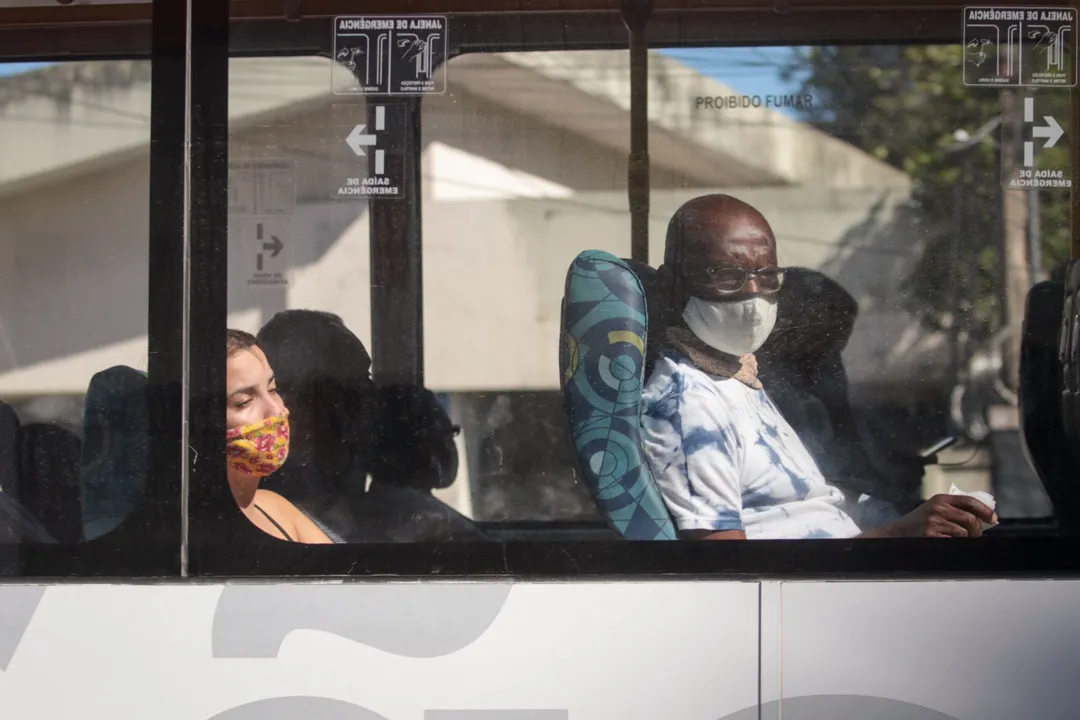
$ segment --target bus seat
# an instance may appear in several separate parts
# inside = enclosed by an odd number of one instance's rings
[[[14,409],[5,403],[0,402],[0,544],[37,543],[55,543],[54,539],[39,521],[20,504],[17,499],[20,488],[19,448],[21,431],[19,419]]]
[[[771,335],[757,353],[760,378],[770,397],[804,443],[828,482],[856,496],[864,493],[905,508],[911,508],[920,501],[922,465],[915,462],[895,465],[896,479],[888,477],[875,467],[860,436],[848,393],[849,383],[841,356],[851,337],[859,310],[857,302],[844,287],[820,272],[803,268],[793,268],[787,272],[779,294],[776,325]]]
[[[1063,318],[1064,285],[1059,282],[1040,282],[1029,290],[1020,353],[1019,406],[1023,439],[1034,468],[1054,506],[1060,526],[1064,529],[1080,526],[1080,484],[1076,483],[1075,461],[1070,458],[1069,441],[1062,427],[1062,403],[1060,341]]]
[[[1065,301],[1060,334],[1059,357],[1062,381],[1061,394],[1062,399],[1061,410],[1064,429],[1076,461],[1080,463],[1080,259],[1072,263],[1067,275],[1065,291]]]
[[[448,488],[457,478],[459,462],[457,446],[454,440],[457,429],[433,392],[425,388],[408,385],[390,385],[378,388],[376,393],[379,421],[373,430],[373,441],[368,465],[373,482],[384,482],[415,487],[426,491]]]
[[[319,526],[331,529],[330,537],[351,542],[354,522],[346,506],[355,497],[363,495],[368,471],[366,466],[373,418],[374,388],[370,373],[371,358],[363,343],[336,314],[318,310],[292,309],[276,313],[258,332],[259,343],[275,373],[279,392],[290,413],[291,436],[288,460],[281,469],[265,479],[263,487],[284,495]]]
[[[80,477],[82,504],[81,521],[86,540],[97,538],[117,528],[134,508],[142,496],[149,468],[149,419],[146,395],[147,379],[144,373],[125,366],[116,366],[95,374],[89,383],[84,404],[84,436],[81,460]]]
[[[52,544],[56,542],[45,527],[12,497],[7,493],[0,492],[0,545],[28,543],[43,544]]]
[[[0,492],[12,495],[17,494],[18,478],[18,440],[20,424],[18,417],[14,409],[5,403],[0,402]]]
[[[435,394],[426,388],[409,385],[386,385],[377,389],[378,422],[374,428],[371,455],[368,460],[371,482],[367,493],[353,504],[357,542],[487,541],[487,537],[466,517],[433,495],[431,491],[450,487],[458,477],[459,457],[455,440],[458,430]]]
[[[603,251],[586,251],[576,256],[567,273],[561,315],[560,376],[564,407],[568,416],[576,464],[583,481],[605,518],[623,538],[630,540],[676,540],[674,525],[655,484],[640,444],[640,419],[645,368],[648,315],[644,285],[629,263]]]
[[[19,502],[48,529],[49,533],[61,543],[79,543],[83,538],[79,478],[79,460],[82,442],[75,434],[58,426],[46,423],[34,423],[21,427],[19,435]]]

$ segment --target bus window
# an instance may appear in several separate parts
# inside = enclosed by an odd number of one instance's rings
[[[266,391],[271,367],[279,405],[272,402],[257,408],[256,416],[237,410],[236,399],[252,401],[251,395],[233,396],[237,368],[253,358],[248,350],[229,354],[227,422],[231,429],[275,414],[290,433],[287,460],[253,488],[239,470],[238,439],[230,439],[228,479],[239,504],[258,526],[283,539],[344,540],[355,537],[354,500],[364,494],[368,479],[362,452],[347,441],[366,441],[371,428],[362,427],[375,399],[371,390],[370,254],[368,209],[366,199],[349,196],[340,202],[338,192],[363,158],[352,150],[348,140],[353,127],[363,124],[365,102],[336,103],[327,90],[332,62],[318,57],[231,59],[229,66],[229,242],[228,327],[249,334],[260,360],[253,365]]]
[[[331,95],[327,86],[332,63],[320,57],[232,59],[230,66],[229,274],[228,327],[254,335],[287,413],[290,442],[287,461],[260,480],[257,497],[241,492],[241,506],[256,524],[281,539],[292,539],[291,526],[264,504],[278,502],[286,516],[312,522],[330,541],[351,542],[486,540],[481,524],[502,521],[600,520],[594,504],[576,480],[571,455],[553,456],[553,448],[565,448],[567,430],[556,396],[529,392],[530,374],[548,360],[537,354],[530,369],[513,381],[512,356],[491,355],[491,368],[476,363],[465,348],[486,352],[497,317],[474,318],[485,292],[502,296],[509,286],[490,270],[512,260],[511,269],[526,258],[488,241],[495,239],[466,216],[470,205],[453,202],[455,197],[471,198],[471,156],[461,148],[460,116],[453,116],[454,93],[423,107],[423,147],[386,148],[388,129],[404,122],[400,107],[388,103],[380,114],[364,96]],[[403,152],[422,154],[424,171],[446,176],[434,190],[420,184],[431,203],[424,217],[425,284],[434,281],[433,297],[448,307],[423,306],[428,324],[457,323],[463,334],[428,335],[426,381],[420,386],[405,378],[379,380],[380,368],[372,359],[370,204],[413,204],[408,197],[382,199],[375,162],[396,185],[402,181]],[[516,152],[505,114],[487,118],[505,161]],[[525,466],[549,477],[530,489],[517,482]],[[245,485],[230,457],[230,488]],[[537,453],[529,458],[519,438],[531,438]],[[483,142],[479,129],[467,131],[472,143]],[[444,287],[483,292],[443,294]],[[546,185],[523,175],[518,183]],[[570,143],[572,133],[555,134]]]
[[[150,464],[146,399],[148,304],[148,212],[151,63],[147,61],[0,63],[0,495],[0,541],[76,543],[98,539],[120,526],[142,497]]]
[[[927,500],[968,508],[974,496],[999,532],[1042,532],[1052,525],[1053,507],[1024,451],[1016,403],[1018,342],[1027,289],[1064,268],[1070,238],[1068,130],[1036,155],[1038,182],[1005,192],[1010,174],[1024,178],[1023,123],[1046,116],[1068,129],[1070,90],[1005,91],[964,86],[961,46],[903,46],[658,49],[650,51],[650,264],[656,268],[673,258],[666,242],[695,242],[695,230],[679,222],[704,222],[715,237],[744,212],[758,214],[775,240],[778,293],[764,296],[769,330],[745,347],[714,339],[740,330],[720,304],[663,308],[666,297],[650,297],[650,364],[670,352],[697,382],[717,376],[688,359],[698,347],[665,334],[666,329],[700,342],[711,311],[729,319],[712,337],[728,354],[755,352],[756,379],[771,403],[769,420],[725,416],[733,445],[694,438],[689,415],[669,423],[654,405],[671,386],[647,383],[643,408],[645,455],[669,511],[688,530],[739,526],[750,537],[842,537],[898,523],[903,535],[926,533]],[[602,456],[573,450],[560,388],[559,323],[565,276],[577,253],[591,249],[629,258],[629,217],[625,208],[630,92],[627,52],[598,50],[467,55],[450,62],[448,95],[425,99],[425,138],[430,138],[425,199],[425,271],[425,373],[469,412],[463,421],[471,506],[493,521],[597,516],[581,499],[582,469]],[[849,516],[836,524],[771,521],[821,492]],[[702,196],[726,196],[731,202],[715,216],[687,211]],[[723,489],[702,478],[724,467]]]
[[[290,428],[290,451],[242,482],[243,456],[228,480],[248,519],[278,539],[317,542],[393,542],[585,537],[598,539],[911,537],[1054,532],[1055,509],[1025,451],[1018,408],[1019,344],[1028,289],[1062,271],[1069,244],[1069,89],[1014,90],[964,85],[964,49],[958,45],[651,49],[649,76],[651,190],[648,264],[632,263],[626,189],[631,78],[625,49],[464,54],[441,67],[449,90],[419,100],[420,141],[411,146],[394,131],[412,121],[405,103],[330,92],[330,60],[309,57],[231,61],[229,326],[250,334],[266,392],[279,395],[256,420]],[[420,202],[423,292],[396,296],[381,324],[370,298],[398,282],[380,275],[420,261],[401,247],[383,247]],[[621,326],[584,346],[579,332],[599,288],[624,303],[637,291],[649,320],[637,335]],[[380,364],[378,349],[416,342],[390,320],[422,315],[422,366],[414,371]],[[623,415],[599,441],[593,435],[609,388],[645,380],[642,389],[619,396]],[[391,207],[385,238],[369,238],[369,213]],[[1033,117],[1056,139],[1027,151]],[[423,168],[417,197],[412,197],[403,157]],[[611,490],[632,474],[638,489],[612,499]],[[620,379],[634,351],[643,375]],[[648,528],[634,515],[650,501]],[[238,418],[229,438],[249,432]]]

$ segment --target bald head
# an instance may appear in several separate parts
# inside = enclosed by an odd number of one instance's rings
[[[672,302],[680,308],[688,295],[701,293],[708,297],[710,283],[709,268],[738,268],[752,270],[776,267],[777,257],[775,237],[769,224],[762,214],[750,205],[731,196],[716,194],[695,198],[682,205],[674,214],[669,224],[666,239],[664,264],[678,291]],[[724,299],[735,300],[760,292],[752,278],[742,292]]]
[[[764,257],[776,265],[776,245],[772,229],[763,215],[749,204],[727,195],[706,195],[688,201],[677,210],[670,221],[666,237],[665,262],[675,270],[684,270],[678,265],[716,265],[718,261],[735,261],[736,266],[748,269],[770,266],[752,264]]]

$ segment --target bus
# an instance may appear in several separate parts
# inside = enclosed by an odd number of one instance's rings
[[[1080,235],[1075,227],[1076,4],[598,0],[282,0],[7,0],[0,3],[0,704],[6,716],[492,720],[673,717],[681,720],[1073,718],[1080,699],[1080,403]],[[700,438],[657,399],[657,382],[676,363],[713,392],[747,393],[775,416],[734,414],[738,442]],[[766,320],[745,325],[745,340],[711,340],[693,324],[710,313],[741,323],[724,298],[743,297]],[[781,518],[809,501],[824,503],[852,532],[780,530]],[[765,249],[759,264],[708,264],[741,232]],[[689,468],[730,466],[732,493]],[[722,299],[692,305],[691,279],[701,276]],[[787,496],[753,483],[780,473],[791,480]]]

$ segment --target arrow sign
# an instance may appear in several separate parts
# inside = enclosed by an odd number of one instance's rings
[[[284,245],[280,239],[275,236],[271,235],[271,243],[263,243],[262,248],[265,250],[272,251],[270,257],[275,258],[278,256],[284,247]]]
[[[264,251],[271,251],[270,258],[276,258],[284,248],[284,243],[277,237],[272,234],[270,234],[271,242],[261,244]],[[257,271],[262,272],[264,268],[264,254],[261,252],[257,254]],[[256,240],[263,240],[264,223],[258,223],[256,229]]]
[[[1057,121],[1051,116],[1043,116],[1048,125],[1044,126],[1034,126],[1032,133],[1034,138],[1046,138],[1046,141],[1043,145],[1044,148],[1050,148],[1054,146],[1063,135],[1064,131]]]
[[[365,155],[363,148],[365,146],[374,146],[376,143],[376,135],[365,133],[366,125],[356,125],[346,138],[347,143],[356,155],[361,156]]]

